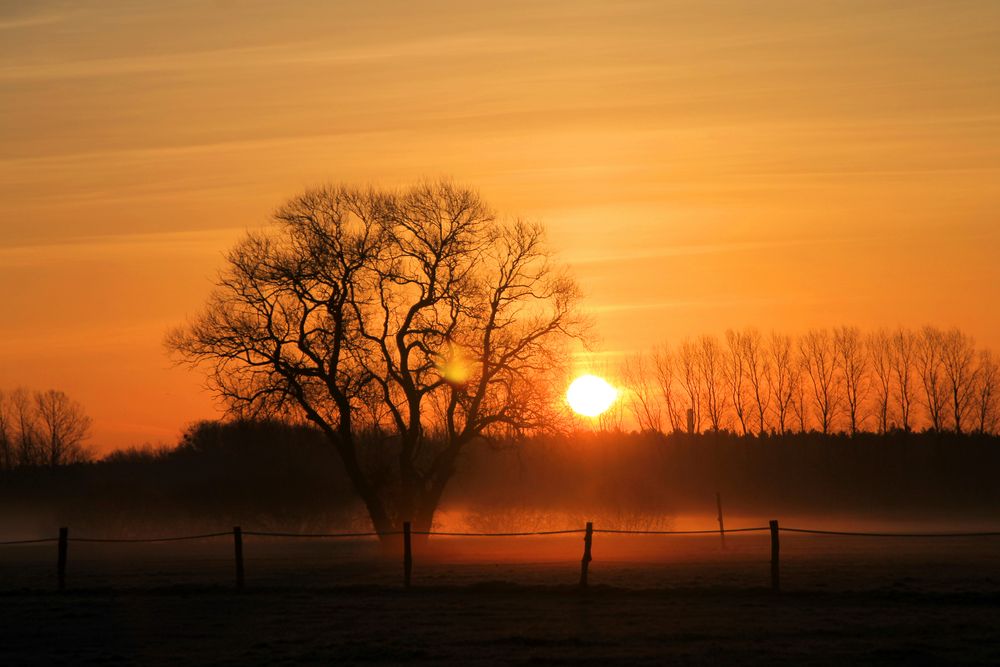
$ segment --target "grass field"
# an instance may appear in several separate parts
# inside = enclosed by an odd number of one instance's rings
[[[294,663],[382,664],[455,662],[459,664],[933,664],[1000,664],[1000,538],[896,539],[782,535],[782,594],[769,592],[769,544],[766,532],[730,536],[723,551],[716,536],[595,536],[590,591],[578,591],[580,535],[522,538],[442,538],[416,546],[413,589],[401,588],[401,562],[371,542],[246,538],[246,591],[233,591],[232,541],[225,538],[194,543],[123,545],[71,544],[67,594],[54,594],[55,544],[0,549],[0,664],[145,663],[255,664]]]

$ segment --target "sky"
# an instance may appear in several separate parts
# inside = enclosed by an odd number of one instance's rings
[[[396,186],[444,176],[474,187],[499,211],[544,222],[561,260],[571,266],[583,288],[601,353],[612,359],[687,336],[746,326],[795,332],[818,326],[960,326],[985,346],[1000,347],[1000,4],[991,0],[907,1],[471,2],[192,1],[0,2],[0,389],[59,387],[81,402],[95,421],[91,443],[100,451],[142,443],[172,443],[190,422],[219,415],[199,373],[174,365],[162,345],[165,332],[200,311],[228,249],[246,230],[265,224],[274,208],[307,187],[328,182]]]

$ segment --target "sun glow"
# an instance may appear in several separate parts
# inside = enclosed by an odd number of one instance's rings
[[[618,391],[605,380],[597,376],[587,374],[579,377],[570,384],[566,396],[567,401],[574,412],[583,416],[594,417],[598,416],[610,408],[618,396]]]

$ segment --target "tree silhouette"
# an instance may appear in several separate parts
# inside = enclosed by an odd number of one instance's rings
[[[830,332],[825,329],[810,329],[799,341],[802,363],[810,382],[813,402],[820,421],[821,433],[828,434],[833,426],[833,421],[840,407],[839,380],[837,373],[836,353]]]
[[[839,366],[842,378],[851,435],[857,433],[861,424],[864,420],[863,405],[868,388],[867,375],[868,356],[863,344],[863,340],[859,327],[843,326],[834,330],[834,348],[836,360],[835,364]]]
[[[51,390],[31,392],[24,388],[19,388],[7,394],[0,392],[0,471],[20,467],[33,467],[42,466],[55,467],[88,461],[92,453],[85,443],[89,435],[91,420],[85,413],[83,407],[60,390]]]
[[[973,403],[976,387],[975,381],[976,367],[976,352],[974,343],[971,337],[956,328],[950,330],[943,335],[941,356],[952,410],[954,430],[961,435],[963,431],[963,421],[973,407]]]
[[[917,338],[913,332],[900,327],[892,337],[892,365],[897,384],[900,411],[901,427],[904,432],[909,432],[911,428],[911,413],[913,405],[913,385],[912,378],[916,355]]]
[[[316,425],[335,448],[378,533],[396,530],[402,521],[413,520],[415,530],[430,530],[436,508],[466,445],[485,436],[537,430],[554,424],[555,393],[566,361],[564,341],[582,333],[584,324],[576,309],[579,294],[575,282],[552,261],[539,225],[501,221],[475,192],[442,181],[398,192],[331,187],[309,190],[276,211],[272,230],[250,234],[229,253],[227,266],[202,315],[168,335],[167,344],[184,362],[207,367],[211,385],[234,413],[246,416],[283,414],[302,417]]]
[[[771,331],[766,338],[753,328],[726,331],[724,348],[713,335],[684,339],[673,349],[665,341],[656,348],[655,357],[660,406],[644,403],[653,401],[652,394],[644,393],[643,415],[667,409],[672,430],[678,430],[680,411],[689,401],[695,432],[736,429],[740,434],[818,430],[824,434],[845,433],[854,436],[865,432],[869,420],[875,433],[887,434],[898,429],[906,433],[920,428],[938,432],[951,430],[960,435],[973,432],[994,434],[1000,419],[1000,368],[992,351],[977,348],[972,337],[956,328],[944,332],[928,325],[916,331],[900,327],[895,330],[880,329],[866,334],[857,326],[842,326],[831,329],[813,329],[798,337]],[[623,364],[620,378],[628,392],[646,388],[635,372],[636,362]],[[633,421],[645,430],[648,420],[633,413]]]
[[[800,369],[795,360],[791,336],[772,332],[769,342],[768,353],[774,371],[772,385],[777,413],[778,433],[784,434],[789,430],[787,424],[789,414],[793,409],[793,405],[799,382]]]
[[[91,420],[84,412],[82,407],[63,392],[55,390],[48,390],[35,395],[39,447],[42,462],[51,467],[84,461],[89,458],[89,453],[82,444],[87,437],[91,426]]]
[[[880,329],[867,335],[865,339],[865,346],[871,366],[872,382],[876,399],[875,413],[877,418],[878,433],[883,434],[888,431],[890,419],[890,402],[892,394],[892,344],[890,336],[885,329]]]
[[[931,422],[932,429],[936,431],[942,431],[944,427],[944,419],[945,411],[948,400],[943,360],[944,334],[937,328],[930,326],[924,326],[917,338],[916,351],[917,372],[923,391],[923,403]]]

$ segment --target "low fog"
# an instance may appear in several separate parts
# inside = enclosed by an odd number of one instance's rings
[[[716,528],[716,492],[720,494],[728,528],[760,524],[772,517],[786,525],[854,529],[932,527],[951,529],[989,524],[1000,505],[1000,489],[993,474],[1000,462],[1000,438],[934,433],[844,436],[812,434],[760,437],[726,434],[676,435],[611,433],[580,433],[566,437],[478,443],[468,449],[435,517],[434,529],[485,532],[527,531],[578,528],[592,520],[598,528],[649,530]],[[273,423],[205,423],[192,427],[175,449],[120,451],[98,462],[51,468],[25,468],[2,472],[0,487],[0,534],[10,539],[52,534],[59,525],[71,526],[77,535],[139,536],[222,530],[240,524],[244,529],[323,532],[370,530],[370,523],[337,458],[322,436],[311,428]]]

